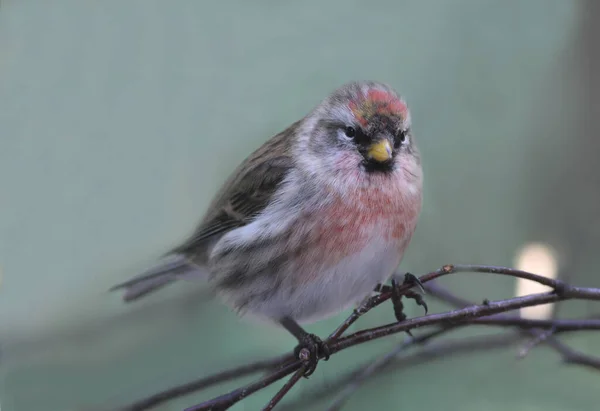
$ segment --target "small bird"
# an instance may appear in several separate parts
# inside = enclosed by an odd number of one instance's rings
[[[416,227],[422,200],[422,172],[420,156],[411,131],[411,117],[405,101],[388,85],[370,80],[345,84],[333,92],[303,118],[271,138],[242,162],[215,196],[204,217],[190,238],[166,254],[157,266],[126,282],[114,286],[111,290],[125,289],[124,301],[135,300],[181,278],[206,277],[218,295],[241,315],[255,316],[281,325],[297,338],[296,356],[304,347],[309,353],[306,368],[307,377],[314,371],[319,357],[329,358],[329,351],[326,344],[316,336],[305,331],[301,326],[328,317],[359,303],[372,294],[376,285],[385,282],[399,265]]]

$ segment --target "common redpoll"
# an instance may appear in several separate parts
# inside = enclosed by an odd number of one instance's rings
[[[314,335],[308,333],[298,324],[312,322],[335,314],[358,303],[371,294],[377,284],[385,282],[399,265],[415,229],[421,208],[422,174],[419,152],[413,139],[410,115],[406,103],[390,86],[375,82],[354,82],[337,89],[307,115],[267,141],[238,167],[213,200],[200,224],[189,239],[168,253],[160,264],[137,277],[112,288],[126,290],[124,300],[131,301],[184,277],[197,276],[207,278],[224,301],[240,313],[266,318],[282,325],[299,340],[298,350],[305,347],[310,353],[307,375],[312,373],[320,356],[328,357],[327,345]]]

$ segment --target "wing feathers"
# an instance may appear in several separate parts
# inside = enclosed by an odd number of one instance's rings
[[[205,218],[191,237],[185,242],[168,253],[196,254],[204,246],[231,230],[248,224],[269,205],[281,183],[294,164],[290,152],[291,144],[294,140],[294,135],[299,123],[297,122],[281,133],[275,136],[257,150],[240,165],[214,200]]]

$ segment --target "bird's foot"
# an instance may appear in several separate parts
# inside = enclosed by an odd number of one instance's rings
[[[404,312],[404,307],[402,301],[403,296],[407,298],[412,299],[420,306],[424,308],[426,315],[428,311],[428,307],[422,295],[417,292],[410,290],[403,292],[400,291],[400,286],[396,280],[393,277],[391,282],[392,288],[391,300],[393,304],[395,317],[400,323],[408,318]],[[417,277],[410,273],[406,273],[402,285],[417,285],[424,293],[424,290],[421,282]],[[406,330],[408,335],[412,336],[410,330]]]
[[[407,272],[403,281],[403,285],[409,285],[416,286],[420,289],[421,293],[416,292],[412,290],[409,290],[403,294],[405,298],[413,299],[416,303],[418,305],[424,308],[425,314],[429,313],[428,312],[428,307],[426,303],[422,294],[426,293],[425,292],[423,285],[419,278],[412,274]],[[396,287],[396,291],[397,293],[397,285]]]
[[[304,377],[308,378],[315,370],[320,357],[322,356],[326,362],[330,356],[330,351],[328,345],[315,335],[306,333],[300,340],[300,342],[294,351],[296,357],[304,362],[306,367]]]

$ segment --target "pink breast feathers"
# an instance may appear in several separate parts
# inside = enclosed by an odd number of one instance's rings
[[[385,91],[379,90],[369,90],[365,98],[358,101],[350,101],[349,106],[356,118],[363,126],[367,126],[370,118],[377,114],[388,116],[395,116],[403,119],[407,117],[408,111],[406,104],[395,96]]]
[[[411,219],[413,215],[412,210],[404,210],[399,200],[388,193],[373,187],[369,188],[358,188],[353,201],[348,202],[338,198],[321,211],[319,216],[313,215],[312,219],[321,223],[311,227],[309,237],[305,247],[298,251],[296,264],[303,275],[296,278],[297,283],[308,283],[313,281],[324,269],[335,266],[344,258],[360,252],[374,236],[381,236],[392,248],[397,247],[399,256],[406,244],[407,229],[413,231],[414,225]]]
[[[324,254],[323,256],[331,265],[335,265],[344,257],[359,252],[367,243],[372,235],[382,236],[387,241],[391,243],[397,242],[401,243],[404,237],[406,229],[407,209],[403,211],[397,198],[393,198],[382,190],[375,188],[359,188],[356,194],[355,201],[347,202],[340,199],[333,202],[324,212],[323,223],[316,231],[317,236],[316,241]]]

